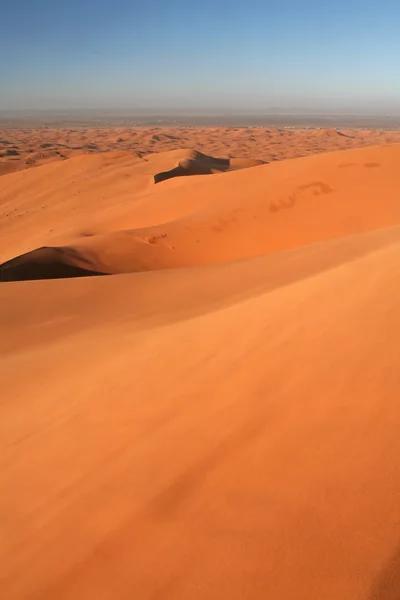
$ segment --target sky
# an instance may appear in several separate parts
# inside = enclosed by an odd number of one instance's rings
[[[118,109],[144,111],[231,112],[262,112],[274,107],[278,109],[371,111],[400,114],[400,1],[387,0],[139,0],[0,0],[0,110]]]

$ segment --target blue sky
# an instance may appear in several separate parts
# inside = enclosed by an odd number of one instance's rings
[[[400,107],[400,1],[315,0],[139,0],[0,0],[0,109],[107,108],[167,110],[263,111],[272,106],[315,108],[347,107],[387,111]]]

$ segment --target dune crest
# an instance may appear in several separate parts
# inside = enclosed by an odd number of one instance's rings
[[[179,151],[182,156],[178,165],[170,170],[154,174],[155,184],[175,177],[195,175],[204,175],[258,166],[265,163],[265,161],[254,159],[225,159],[211,157],[195,150],[187,151]]]
[[[69,273],[83,275],[86,271],[111,274],[206,264],[240,259],[361,232],[378,227],[384,227],[399,224],[400,218],[398,163],[400,159],[400,145],[339,152],[255,167],[247,161],[220,161],[193,151],[170,152],[139,158],[127,168],[136,175],[137,205],[130,199],[131,212],[117,228],[105,228],[90,235],[71,236],[66,245],[41,247],[0,264],[0,279],[11,280],[25,278],[60,277]],[[139,222],[143,211],[154,219],[155,225],[126,229],[128,219]],[[236,165],[247,169],[217,174],[209,178],[195,175],[218,169],[234,169]],[[192,175],[183,182],[173,180],[188,174]],[[82,230],[91,231],[88,223],[82,225]],[[167,165],[175,165],[169,170],[159,171]],[[176,206],[183,207],[184,211],[173,211]],[[75,165],[82,169],[83,158]],[[115,160],[114,167],[118,173],[119,162]],[[114,196],[113,201],[119,208],[118,197]],[[124,155],[119,155],[114,159],[127,159]],[[63,177],[59,167],[56,174]],[[160,183],[151,184],[152,178]]]

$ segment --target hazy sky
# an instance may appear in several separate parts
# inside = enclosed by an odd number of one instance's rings
[[[166,109],[263,111],[272,106],[322,108],[347,107],[388,111],[400,109],[400,0],[376,0],[139,0],[0,0],[0,109],[124,108],[162,110]]]

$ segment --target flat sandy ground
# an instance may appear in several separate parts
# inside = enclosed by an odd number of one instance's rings
[[[5,600],[397,600],[400,596],[400,284],[400,147],[398,133],[349,131],[195,130],[2,131],[4,139],[21,154],[0,159],[14,171],[0,176],[0,590]]]

